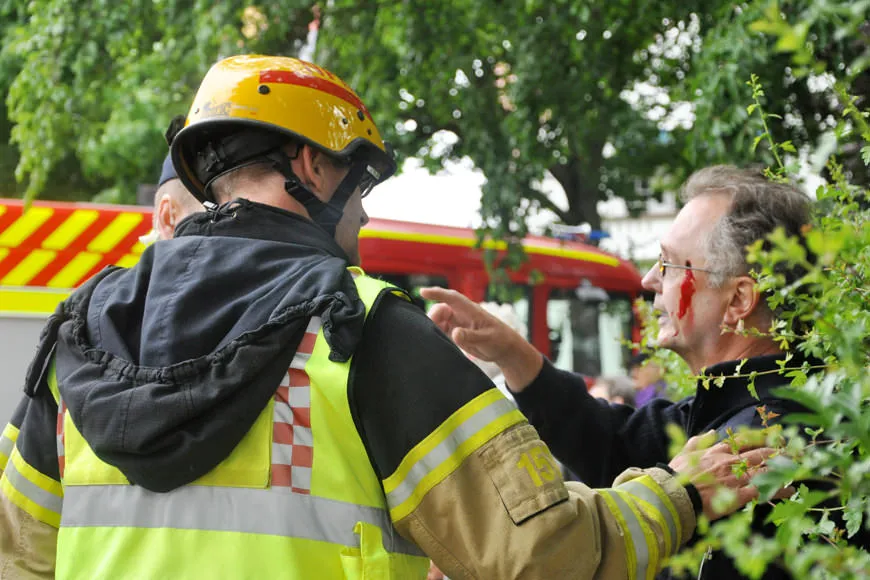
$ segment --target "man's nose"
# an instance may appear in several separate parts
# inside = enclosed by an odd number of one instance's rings
[[[366,225],[369,221],[370,219],[368,215],[364,209],[363,208],[362,213],[360,218],[361,226],[361,227]]]
[[[642,287],[647,290],[655,292],[659,291],[661,287],[661,278],[659,274],[659,264],[655,263],[649,270],[642,279]]]

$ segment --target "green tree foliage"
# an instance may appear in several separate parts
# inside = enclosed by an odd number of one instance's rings
[[[782,10],[767,2],[613,0],[527,0],[512,3],[460,0],[337,0],[321,4],[321,32],[315,59],[343,76],[364,95],[382,128],[402,156],[422,156],[430,168],[467,155],[487,176],[483,202],[484,218],[497,238],[524,233],[524,217],[539,208],[550,208],[566,223],[599,223],[595,202],[615,194],[639,209],[635,183],[657,175],[660,186],[672,186],[693,169],[712,162],[745,162],[760,125],[744,109],[750,94],[742,81],[755,71],[770,96],[769,110],[787,121],[774,126],[776,141],[813,146],[835,123],[837,104],[811,88],[817,79],[789,60],[788,48],[811,42],[819,58],[851,84],[855,96],[868,92],[865,12],[868,1],[789,2]],[[120,4],[97,0],[3,0],[0,4],[0,91],[6,94],[8,122],[0,117],[0,140],[10,127],[14,149],[4,149],[0,181],[9,190],[9,167],[14,163],[29,196],[103,192],[100,199],[132,202],[137,183],[151,182],[163,151],[162,134],[170,118],[185,111],[202,73],[219,57],[242,52],[298,54],[312,17],[313,0],[225,1],[132,0]],[[568,208],[558,208],[532,186],[549,171],[567,191]],[[666,121],[667,113],[694,106],[695,122],[691,130]],[[863,182],[853,154],[842,159],[852,181]],[[801,23],[788,38],[765,34],[791,22]],[[664,91],[647,98],[632,98],[639,84]],[[439,131],[453,132],[457,139],[442,147],[432,140]]]
[[[6,102],[12,140],[20,157],[16,175],[27,182],[27,196],[64,189],[71,180],[80,187],[78,195],[91,196],[102,189],[102,200],[133,202],[137,184],[153,182],[166,146],[161,137],[173,115],[186,113],[192,93],[205,71],[219,55],[239,51],[244,3],[164,0],[133,0],[119,3],[102,0],[7,0],[3,5],[2,50],[0,54],[0,86],[8,91]]]
[[[775,141],[796,152],[802,149],[819,150],[817,171],[824,171],[824,159],[836,148],[850,183],[870,185],[870,173],[859,155],[859,135],[852,133],[833,135],[842,115],[842,103],[831,97],[829,86],[834,75],[849,86],[849,93],[866,106],[870,94],[870,0],[785,0],[761,0],[741,3],[715,2],[698,19],[702,43],[689,60],[659,59],[650,69],[663,87],[669,87],[674,101],[687,100],[694,102],[696,118],[695,126],[686,136],[684,158],[690,168],[717,163],[775,162],[765,143],[758,153],[750,146],[763,131],[760,118],[743,107],[752,100],[751,89],[745,82],[751,73],[757,75],[767,94],[766,112],[779,118],[770,128]]]
[[[792,379],[791,387],[778,393],[803,405],[808,411],[782,418],[786,429],[770,428],[767,443],[780,449],[780,456],[768,461],[768,471],[753,478],[764,502],[786,484],[798,490],[790,499],[777,503],[766,520],[778,526],[775,538],[760,537],[750,531],[754,504],[732,517],[704,528],[704,539],[672,562],[676,568],[695,569],[698,559],[706,548],[720,548],[734,558],[740,571],[751,578],[759,578],[772,562],[789,570],[795,578],[820,579],[866,578],[870,565],[870,553],[848,543],[860,532],[870,530],[870,382],[867,371],[870,360],[870,251],[870,193],[866,186],[849,183],[858,171],[847,170],[841,158],[870,167],[870,114],[849,91],[855,77],[842,71],[833,73],[825,97],[839,113],[832,128],[841,146],[827,163],[828,183],[817,190],[816,223],[798,240],[774,231],[766,249],[761,241],[749,248],[749,259],[772,308],[782,313],[768,332],[786,352],[797,350],[814,358],[825,372],[810,375],[807,362],[799,366],[785,359],[782,370]],[[803,19],[789,25],[777,10],[753,24],[772,36],[797,70],[819,74],[832,72],[802,35],[813,25]],[[774,163],[769,175],[773,179],[788,179],[788,168],[783,160],[794,148],[776,139],[778,116],[768,111],[770,96],[754,74],[747,84],[753,100],[747,110],[764,128],[759,140]],[[806,272],[799,279],[787,282],[782,273],[784,265]],[[856,14],[854,20],[861,22],[864,14]]]
[[[688,14],[694,3],[634,1],[599,2],[567,0],[518,2],[511,4],[473,1],[431,2],[421,0],[398,3],[380,3],[376,9],[363,10],[354,2],[336,2],[324,27],[325,55],[329,64],[358,80],[363,93],[397,122],[393,132],[407,154],[423,153],[435,168],[448,159],[468,155],[487,176],[483,200],[484,216],[501,236],[515,216],[523,217],[530,208],[543,207],[553,210],[565,223],[599,222],[595,203],[611,194],[634,198],[636,177],[647,177],[673,155],[673,139],[660,140],[658,125],[633,109],[619,94],[644,76],[645,64],[637,55],[650,45],[675,11]],[[567,193],[568,208],[558,208],[531,186],[547,170],[561,183]],[[459,140],[446,150],[433,146],[432,135],[442,130],[454,133]],[[520,218],[515,231],[523,232]]]

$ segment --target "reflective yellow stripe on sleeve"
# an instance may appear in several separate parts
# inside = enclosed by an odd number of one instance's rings
[[[10,459],[0,481],[0,491],[14,504],[40,521],[59,528],[63,501],[63,490],[60,483],[41,473],[26,462],[20,455],[17,449],[13,449]]]
[[[681,526],[675,507],[661,488],[651,476],[645,475],[611,489],[599,491],[606,504],[624,532],[627,564],[630,580],[653,580],[664,558],[673,553],[679,546],[681,535]],[[663,537],[664,553],[661,552],[657,537]]]
[[[6,425],[0,437],[0,472],[4,471],[7,463],[17,440],[19,429],[10,423]]]
[[[646,516],[654,521],[664,533],[666,554],[673,554],[679,546],[680,538],[682,538],[682,526],[675,507],[660,486],[648,474],[618,486],[619,490],[627,492],[636,498],[638,507]]]
[[[398,521],[414,511],[428,492],[457,469],[465,459],[495,436],[508,428],[526,419],[497,389],[493,388],[472,400],[456,411],[406,455],[394,473],[383,481],[392,521]]]

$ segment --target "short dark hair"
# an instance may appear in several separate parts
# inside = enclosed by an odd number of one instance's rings
[[[628,362],[628,371],[641,366],[650,358],[647,353],[641,352],[631,357]]]

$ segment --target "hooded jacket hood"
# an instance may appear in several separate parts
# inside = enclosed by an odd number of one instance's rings
[[[267,403],[288,368],[312,315],[321,316],[332,361],[348,361],[360,339],[366,311],[358,296],[344,252],[320,228],[298,215],[241,199],[215,212],[196,214],[182,222],[175,239],[156,243],[147,249],[136,267],[107,269],[98,278],[73,294],[52,318],[57,331],[56,370],[60,393],[73,421],[99,458],[119,468],[131,482],[153,491],[167,491],[186,484],[212,470],[240,442]]]

